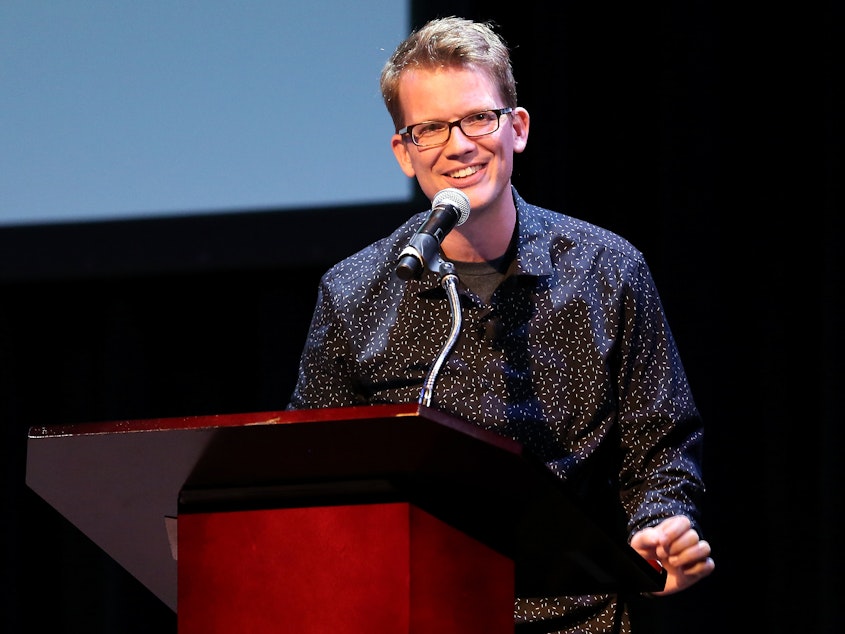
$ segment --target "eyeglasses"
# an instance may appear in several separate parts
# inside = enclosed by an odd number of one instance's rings
[[[511,107],[492,109],[472,114],[451,122],[439,121],[427,121],[407,126],[396,132],[401,135],[409,135],[414,144],[419,147],[431,147],[446,144],[449,140],[453,128],[458,126],[467,137],[474,138],[490,134],[498,130],[500,126],[500,117],[513,111]]]

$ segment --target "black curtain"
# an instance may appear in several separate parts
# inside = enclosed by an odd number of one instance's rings
[[[753,8],[689,0],[655,3],[414,2],[413,27],[430,17],[454,14],[496,21],[512,48],[521,102],[532,115],[528,148],[517,160],[513,182],[527,200],[595,222],[623,234],[643,250],[652,268],[706,424],[705,476],[709,489],[704,525],[718,564],[714,575],[685,593],[649,603],[650,633],[843,631],[840,606],[843,462],[839,455],[842,308],[843,262],[838,231],[843,178],[842,5],[834,2]],[[370,222],[334,221],[331,212],[248,214],[230,218],[0,231],[0,414],[2,418],[2,630],[10,632],[176,632],[175,615],[25,486],[26,431],[34,425],[281,409],[289,397],[320,274],[329,264],[385,233],[420,205],[347,211]]]

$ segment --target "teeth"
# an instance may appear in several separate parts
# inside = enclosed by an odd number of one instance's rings
[[[454,172],[450,173],[449,176],[455,178],[464,178],[470,176],[475,173],[480,169],[476,165],[471,167],[463,168]]]

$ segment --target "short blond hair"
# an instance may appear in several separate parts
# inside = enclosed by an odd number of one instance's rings
[[[399,96],[399,83],[403,72],[410,67],[425,69],[448,67],[466,67],[476,69],[486,74],[497,85],[504,103],[498,105],[504,107],[517,107],[516,83],[514,78],[509,49],[503,38],[495,32],[492,24],[452,16],[429,21],[424,26],[410,34],[397,48],[383,67],[380,78],[380,89],[384,102],[397,130],[405,126]]]

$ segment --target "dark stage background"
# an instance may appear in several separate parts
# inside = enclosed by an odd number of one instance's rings
[[[843,178],[842,5],[831,1],[757,10],[691,0],[659,3],[590,3],[416,2],[412,12],[415,26],[433,15],[458,14],[497,21],[513,49],[521,103],[533,116],[528,149],[517,158],[514,182],[527,200],[595,222],[623,234],[643,250],[653,270],[707,426],[705,474],[710,488],[704,523],[717,563],[715,574],[687,592],[653,602],[655,633],[842,631],[843,550],[841,429],[843,260],[839,228]],[[175,615],[25,486],[26,432],[35,425],[283,409],[292,387],[320,273],[332,263],[384,234],[426,203],[408,205],[262,213],[79,225],[0,229],[0,413],[2,417],[1,630],[5,632],[168,633],[176,631]],[[328,151],[354,153],[339,144]]]

